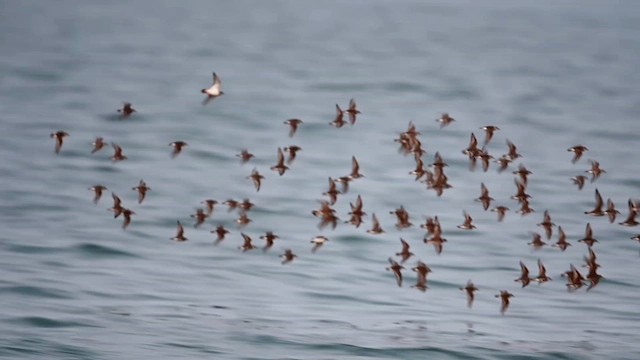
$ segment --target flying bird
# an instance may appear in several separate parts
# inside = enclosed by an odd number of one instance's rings
[[[224,94],[224,93],[221,89],[221,81],[214,71],[213,76],[213,82],[212,86],[206,89],[202,89],[200,92],[208,96],[202,101],[202,105],[205,105],[216,98]]]

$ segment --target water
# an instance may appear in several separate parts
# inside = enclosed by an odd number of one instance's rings
[[[0,121],[4,136],[0,145],[1,293],[0,358],[85,359],[155,358],[160,359],[285,359],[544,358],[565,359],[638,358],[640,283],[635,275],[640,260],[639,245],[629,239],[639,231],[582,214],[593,207],[594,188],[614,201],[625,217],[627,198],[638,198],[637,136],[640,132],[637,60],[640,53],[640,5],[632,1],[551,3],[492,1],[243,2],[13,2],[0,4]],[[513,174],[469,170],[463,154],[470,133],[489,123],[501,127],[487,149],[496,157],[506,152],[505,139],[513,140],[532,174],[528,190],[536,213],[522,218],[515,211]],[[327,187],[327,178],[348,174],[352,155],[358,158],[364,176],[335,205],[341,220],[347,220],[348,204],[361,194],[367,214],[376,213],[387,233],[369,236],[370,216],[359,229],[346,224],[320,231],[312,214]],[[394,139],[412,119],[417,126],[430,163],[436,150],[443,155],[452,188],[439,198],[409,176],[414,161],[397,153]],[[605,279],[590,291],[567,292],[561,275],[572,263],[579,266],[588,249],[578,241],[590,221],[600,242],[594,246]],[[402,289],[385,269],[387,258],[400,250],[400,236],[408,241],[416,255],[405,264],[409,268],[420,258],[433,269],[426,293],[410,288],[416,277],[407,269]],[[237,215],[219,206],[206,224],[195,230],[190,216],[204,199],[246,198],[256,203],[249,226],[239,230],[233,222]],[[527,245],[546,208],[573,245],[565,252],[549,247],[533,252]],[[109,214],[110,191],[94,206],[88,186],[102,182],[136,213],[127,231]],[[423,216],[439,215],[447,242],[440,256],[421,242]],[[518,282],[520,259],[535,273],[537,258],[543,260],[553,281],[520,289]],[[362,113],[354,127],[330,128],[336,103],[344,107],[354,97]],[[483,181],[497,202],[512,208],[501,224],[475,201]],[[294,144],[304,148],[282,178],[268,169],[275,163],[277,148]],[[241,230],[262,246],[259,236],[270,229],[281,237],[271,251],[240,252]],[[597,159],[607,173],[580,192],[568,179],[588,169],[588,159]],[[129,159],[113,165],[111,148],[90,155],[91,142],[97,135],[121,145]],[[213,70],[222,78],[225,95],[203,108],[199,90],[209,86]],[[389,212],[404,204],[416,226],[399,232]],[[459,288],[470,278],[480,289],[471,310]],[[516,295],[504,317],[495,294],[504,288]],[[581,142],[591,150],[574,166],[566,149]],[[49,133],[61,129],[71,133],[58,156]],[[254,166],[267,177],[259,194],[246,178]],[[217,247],[209,230],[223,223],[232,233]],[[471,214],[478,229],[469,233],[458,229],[464,209]],[[138,111],[128,120],[118,119],[116,109],[129,100]],[[143,178],[152,189],[140,206],[133,188]],[[296,116],[305,122],[291,139],[283,121]],[[324,233],[331,241],[313,255],[309,239]],[[173,161],[168,143],[182,139],[190,145]],[[172,243],[178,219],[186,226],[187,243]],[[440,131],[435,120],[445,110],[458,120]],[[290,247],[299,257],[284,267],[277,256]],[[243,166],[235,154],[246,147],[257,157]]]

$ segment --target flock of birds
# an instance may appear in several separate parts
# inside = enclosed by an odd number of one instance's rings
[[[408,173],[439,196],[452,187],[444,170],[448,165],[437,151],[434,156],[434,161],[426,167],[423,161],[424,151],[416,126],[410,122],[407,130],[401,133],[394,141],[399,144],[399,152],[407,156],[412,155],[415,160],[415,168]],[[333,207],[341,194],[348,193],[351,182],[363,177],[357,159],[352,157],[351,173],[343,176],[328,179],[328,189],[321,194],[327,197],[311,214],[319,219],[318,229],[329,227],[334,230],[340,221]],[[513,143],[507,140],[508,152],[496,159],[489,154],[486,147],[499,127],[490,125],[481,128],[485,134],[483,146],[479,147],[475,134],[471,133],[469,145],[461,152],[468,156],[470,170],[474,170],[479,160],[485,173],[493,161],[498,164],[498,173],[506,170],[512,162],[521,157]],[[577,241],[587,245],[588,255],[584,257],[587,273],[584,277],[577,267],[570,263],[569,269],[561,275],[567,279],[566,287],[570,292],[587,286],[587,291],[598,285],[603,276],[598,273],[599,266],[593,247],[598,241],[594,236],[590,223],[586,223],[585,236]],[[527,193],[528,177],[532,173],[521,163],[513,173],[516,193],[510,198],[517,201],[519,208],[516,212],[523,216],[536,212],[530,206],[529,200],[531,196]],[[424,243],[433,245],[436,253],[441,254],[446,243],[438,217],[428,217],[420,227],[425,230]],[[393,273],[398,286],[402,286],[404,263],[413,256],[408,242],[400,237],[401,251],[388,258],[389,265],[386,269]],[[544,230],[544,238],[551,240],[553,229],[557,227],[557,241],[551,245],[564,252],[570,244],[563,229],[552,221],[549,211],[545,210],[542,221],[536,224]],[[293,145],[277,149],[277,161],[270,169],[283,176],[295,160],[300,147]],[[590,216],[599,217],[607,216],[612,224],[619,213],[611,199],[607,199],[606,206],[600,193],[596,188],[594,208],[583,213]],[[240,229],[253,221],[247,215],[254,205],[248,198],[241,201],[229,199],[220,204],[228,206],[229,211],[238,210],[239,214],[235,221]],[[336,116],[330,125],[338,129],[348,123],[353,127],[359,114],[355,101],[351,99],[347,108],[343,110],[336,103]],[[501,222],[510,209],[503,205],[490,206],[495,202],[486,186],[483,182],[480,187],[480,196],[476,199],[485,211],[489,210],[497,213],[497,221]],[[520,282],[524,288],[532,282],[543,283],[551,280],[542,261],[538,259],[538,275],[532,278],[526,265],[520,261],[521,275],[513,281]],[[123,217],[122,229],[128,228],[135,212],[123,206],[121,199],[112,191],[113,206],[109,210],[113,212],[114,218]],[[210,218],[219,202],[213,199],[205,199],[192,217],[196,228]],[[419,259],[412,269],[417,275],[416,283],[412,287],[424,292],[427,288],[427,278],[432,269]],[[345,222],[358,228],[367,214],[363,210],[363,199],[358,195],[355,204],[350,203],[349,219]],[[220,78],[213,72],[213,85],[200,91],[206,96],[201,104],[205,105],[224,94]],[[636,216],[640,208],[640,202],[628,199],[628,217],[618,224],[626,226],[637,226]],[[413,226],[408,212],[402,206],[390,212],[398,219],[394,227],[401,229]],[[501,301],[500,314],[506,313],[513,294],[506,290],[501,290],[494,296]],[[590,175],[590,183],[594,182],[605,172],[597,161],[590,160],[591,167],[584,172]],[[68,133],[60,129],[49,136],[55,140],[55,154],[60,153]],[[470,279],[460,290],[466,292],[468,308],[472,307],[475,293],[478,289]],[[138,203],[142,204],[151,188],[141,179],[138,186],[131,188],[138,193]],[[256,191],[260,191],[264,177],[255,167],[247,178],[251,180]],[[374,235],[385,233],[375,213],[371,213],[371,228],[365,232]],[[230,232],[222,225],[218,225],[210,232],[216,235],[215,245],[221,243]],[[577,163],[588,149],[582,145],[576,145],[567,150],[573,153],[572,163]],[[319,234],[310,240],[313,254],[330,240]],[[259,237],[266,242],[262,251],[268,251],[279,236],[270,231]],[[114,163],[128,159],[119,145],[112,142],[114,153],[110,158]],[[104,191],[108,190],[105,185],[97,184],[89,188],[94,194],[93,203],[98,204]],[[284,122],[288,127],[290,137],[294,137],[303,120],[289,119]],[[476,228],[470,215],[465,210],[463,223],[456,227],[460,229],[472,231]],[[243,242],[239,249],[245,252],[256,248],[250,236],[241,231]],[[188,144],[183,141],[176,141],[169,144],[172,148],[171,157],[176,158]],[[528,245],[537,250],[547,245],[540,234],[534,232],[532,240]],[[184,227],[178,219],[176,235],[170,239],[181,242],[188,240]],[[137,112],[128,101],[118,112],[123,120]],[[286,249],[281,256],[283,265],[292,262],[298,256],[290,249]],[[93,141],[92,155],[108,145],[101,136]],[[580,191],[589,178],[585,175],[577,175],[571,179]],[[244,148],[237,156],[243,164],[251,161],[254,155]],[[445,113],[438,120],[442,129],[456,120]],[[640,242],[640,234],[630,238]]]

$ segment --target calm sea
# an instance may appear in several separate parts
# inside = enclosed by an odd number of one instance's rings
[[[0,358],[21,359],[637,359],[640,354],[640,244],[630,240],[640,229],[618,225],[628,214],[627,199],[639,199],[640,71],[640,3],[633,1],[372,1],[187,1],[0,1],[0,225]],[[396,139],[412,120],[420,132],[427,165],[437,150],[449,165],[445,169],[452,187],[440,197],[409,175],[415,160],[398,153]],[[352,182],[348,193],[339,195],[335,208],[342,222],[348,219],[349,204],[360,194],[368,215],[360,229],[345,223],[321,230],[311,212],[318,207],[330,178],[349,174],[354,155],[365,177]],[[493,162],[487,172],[469,170],[464,150],[473,131],[482,143],[482,125],[500,126],[486,149],[496,158],[507,152],[506,139],[515,143],[523,156],[501,174]],[[579,242],[589,221],[599,242],[594,247],[604,280],[590,291],[568,292],[561,274],[573,263],[581,270],[587,247]],[[253,221],[241,230],[234,222],[239,214],[219,204],[204,225],[194,229],[192,215],[205,199],[250,199],[256,207],[247,214]],[[573,245],[564,252],[550,246],[534,251],[527,245],[546,209]],[[513,170],[521,163],[532,171],[528,188],[535,214],[517,215]],[[427,217],[438,215],[447,241],[441,256],[423,242],[424,231],[417,226]],[[593,208],[595,188],[615,202],[622,215],[612,224],[604,217],[589,217],[583,213]],[[386,261],[400,251],[400,237],[409,242],[415,255],[405,263],[403,287],[398,287]],[[538,258],[544,262],[553,281],[521,288],[516,281],[522,260],[536,277]],[[291,145],[303,148],[283,177],[268,169],[275,164],[277,148]],[[496,203],[511,208],[502,224],[475,200],[484,182]],[[335,103],[345,108],[352,97],[361,112],[355,125],[334,129]],[[580,192],[569,178],[589,170],[589,159],[597,160],[607,172]],[[243,231],[261,248],[266,230],[281,236],[270,251],[240,251]],[[98,136],[121,145],[128,160],[113,164],[111,146],[91,155],[91,142]],[[200,89],[210,86],[212,71],[222,78],[224,96],[203,107]],[[122,218],[113,219],[111,191],[135,212],[128,230],[121,230]],[[413,289],[417,259],[432,267],[426,293]],[[402,205],[409,211],[414,227],[398,231],[392,211]],[[465,294],[458,289],[471,279],[479,289],[472,309],[467,308]],[[231,230],[227,238],[216,247],[210,230],[220,223]],[[507,290],[515,295],[504,317],[500,315],[499,290]],[[152,189],[140,205],[132,188],[142,178]],[[49,134],[59,129],[69,133],[58,156]],[[583,143],[590,150],[574,165],[567,147]],[[103,183],[109,189],[95,206],[88,187]],[[298,117],[305,122],[291,139],[283,120]],[[257,193],[248,177],[254,167],[266,177]],[[126,100],[138,111],[123,121],[116,111]],[[387,233],[367,235],[374,212]],[[466,210],[478,228],[470,232],[458,229]],[[457,120],[442,130],[434,120],[447,111]],[[173,160],[170,143],[181,139],[189,145]],[[184,224],[187,243],[174,242],[177,220]],[[311,239],[320,234],[331,240],[312,254]],[[299,258],[281,266],[279,255],[289,247]],[[244,166],[235,155],[245,147],[256,156]]]

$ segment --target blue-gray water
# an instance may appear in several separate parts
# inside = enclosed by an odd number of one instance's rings
[[[10,359],[285,359],[548,358],[567,359],[638,358],[640,325],[640,244],[628,239],[639,231],[582,214],[593,207],[595,187],[627,216],[626,199],[640,197],[637,140],[640,130],[640,72],[640,3],[631,1],[491,2],[461,1],[373,1],[343,2],[280,1],[100,2],[0,1],[0,182],[0,272],[0,357]],[[515,213],[513,174],[469,170],[463,153],[471,131],[482,138],[479,127],[491,124],[501,127],[487,148],[494,157],[506,152],[505,139],[515,142],[526,166],[533,171],[528,189],[536,213],[525,217]],[[367,214],[376,213],[387,233],[369,236],[370,216],[359,229],[346,224],[320,231],[311,213],[327,188],[327,178],[348,174],[352,154],[358,158],[364,176],[335,205],[342,220],[347,220],[348,204],[361,194]],[[445,170],[453,187],[440,197],[412,179],[413,159],[399,154],[394,140],[411,120],[418,126],[429,163],[438,150],[450,166]],[[219,206],[206,224],[195,230],[190,216],[204,199],[247,198],[257,204],[244,231],[261,247],[260,235],[271,229],[281,237],[271,251],[240,252],[241,234],[233,221],[238,215]],[[602,282],[590,291],[567,292],[561,272],[582,264],[588,248],[578,241],[588,221],[593,225]],[[420,258],[433,268],[426,293],[410,288],[416,278],[408,268],[402,289],[386,269],[387,258],[400,250],[399,236],[409,241],[416,256],[405,264],[409,269]],[[573,245],[565,253],[549,246],[534,252],[527,245],[546,208]],[[136,213],[126,232],[107,210],[112,203],[109,191],[96,206],[87,188],[101,182]],[[441,256],[422,242],[422,216],[439,216],[447,242]],[[544,260],[553,282],[521,288],[515,281],[521,259],[535,275],[537,258]],[[344,107],[354,97],[362,113],[354,127],[330,127],[336,102]],[[282,178],[268,169],[276,162],[276,148],[293,144],[304,148]],[[502,224],[476,201],[483,181],[497,202],[512,208]],[[597,159],[607,173],[580,192],[568,179],[589,169],[588,159]],[[129,160],[112,164],[110,147],[91,156],[91,142],[96,135],[121,144]],[[213,71],[222,78],[225,95],[204,107],[200,103]],[[414,228],[396,231],[391,211],[402,204],[411,213]],[[459,288],[470,278],[480,287],[472,310]],[[220,222],[232,230],[228,238],[216,247],[209,230]],[[516,294],[504,317],[495,295],[501,288]],[[566,149],[581,142],[591,150],[574,166]],[[71,133],[58,156],[48,133],[58,130]],[[142,178],[153,188],[140,206],[132,189]],[[458,229],[464,208],[473,216],[478,229],[469,233]],[[247,176],[255,166],[267,177],[257,194]],[[138,112],[126,121],[118,118],[116,109],[129,100]],[[283,121],[296,116],[305,122],[291,139]],[[175,159],[170,159],[170,142],[183,139],[190,145]],[[331,241],[312,255],[310,238],[324,233]],[[441,131],[434,119],[447,110],[457,121]],[[177,220],[185,224],[187,243],[173,243]],[[299,257],[284,267],[277,256],[290,247]],[[243,166],[235,154],[246,147],[257,157]]]

